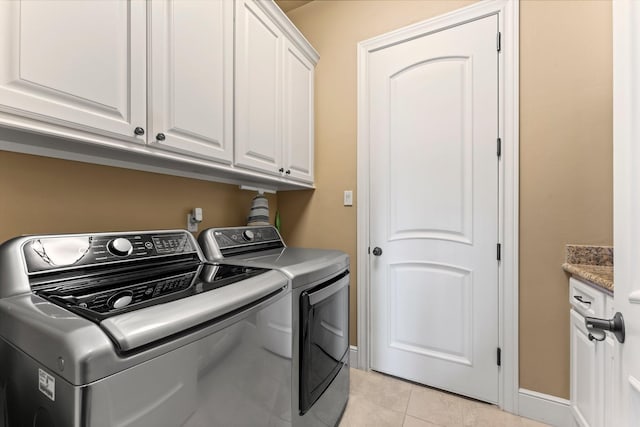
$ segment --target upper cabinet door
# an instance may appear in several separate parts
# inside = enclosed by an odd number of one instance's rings
[[[294,47],[292,43],[287,41],[284,56],[283,127],[283,147],[285,159],[285,173],[292,178],[309,183],[313,183],[314,138],[314,65]]]
[[[236,69],[235,164],[278,175],[282,167],[281,154],[282,145],[281,132],[281,57],[283,38],[282,33],[276,26],[252,0],[237,1],[236,18]]]
[[[145,136],[136,136],[133,129],[146,126],[146,3],[138,0],[88,1],[34,1],[0,0],[0,57],[4,63],[0,69],[0,110],[14,114],[82,129],[96,130],[106,135],[132,137],[143,143]]]
[[[231,163],[233,155],[233,0],[202,1],[198,0],[182,0],[176,1],[154,0],[151,4],[151,36],[150,40],[151,64],[149,70],[151,92],[149,113],[151,134],[147,138],[152,144],[169,150],[183,152],[200,157]]]

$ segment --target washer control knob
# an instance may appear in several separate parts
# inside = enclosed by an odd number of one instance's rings
[[[242,234],[243,238],[247,241],[252,241],[254,238],[254,232],[250,230],[245,230]]]
[[[109,298],[108,305],[115,309],[119,309],[131,304],[133,295],[131,291],[123,291],[125,292],[120,292],[116,294]]]
[[[127,256],[132,253],[133,248],[131,243],[128,239],[124,238],[117,238],[110,241],[107,245],[108,251],[114,255],[119,256]]]

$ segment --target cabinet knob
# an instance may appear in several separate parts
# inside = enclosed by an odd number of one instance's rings
[[[140,127],[136,127],[134,130],[135,135],[136,135],[140,136],[145,134],[145,132],[144,128]]]
[[[288,171],[287,169],[285,173],[288,175],[292,174],[291,173],[291,172],[288,168]]]
[[[284,172],[284,168],[279,168],[279,172],[282,173]]]
[[[164,133],[158,133],[156,136],[156,140],[159,141],[163,141],[167,138],[166,137]]]
[[[380,247],[375,247],[372,252],[374,256],[381,256],[383,251],[382,250]]]

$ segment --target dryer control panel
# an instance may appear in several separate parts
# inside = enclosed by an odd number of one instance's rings
[[[209,229],[202,232],[199,238],[201,246],[205,252],[206,258],[213,259],[223,258],[231,256],[272,249],[277,249],[286,247],[277,229],[272,226],[247,226],[243,227],[215,228]]]

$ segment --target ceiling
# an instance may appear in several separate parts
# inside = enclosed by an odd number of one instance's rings
[[[275,3],[286,13],[294,9],[302,6],[308,3],[313,0],[275,0]]]

